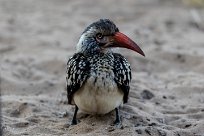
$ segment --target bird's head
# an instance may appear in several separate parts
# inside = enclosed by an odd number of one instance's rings
[[[113,22],[108,19],[101,19],[98,21],[93,23],[86,28],[82,34],[79,41],[77,45],[77,51],[80,52],[102,52],[114,47],[118,47],[130,49],[144,56],[146,56],[145,55],[138,45],[123,33],[119,32],[119,30]]]

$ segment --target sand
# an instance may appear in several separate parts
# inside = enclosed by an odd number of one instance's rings
[[[96,136],[103,135],[119,136],[127,135],[150,136],[204,136],[204,29],[203,25],[204,15],[204,9],[200,8],[195,8],[174,0],[170,1],[164,0],[128,0],[124,1],[120,0],[41,0],[0,0],[0,35],[1,95],[2,127],[5,136],[14,136],[31,135],[35,136],[74,135],[92,135]],[[75,51],[75,47],[81,33],[87,25],[100,18],[109,18],[115,22],[121,31],[136,41],[146,54],[145,58],[134,52],[125,49],[119,50],[131,63],[133,79],[132,78],[129,102],[120,108],[122,123],[122,128],[115,128],[112,124],[115,118],[114,112],[100,116],[87,115],[81,112],[78,113],[79,124],[75,126],[65,125],[71,120],[74,111],[74,107],[67,104],[67,100],[65,87],[66,65],[68,58],[72,56]],[[197,21],[195,15],[199,17]]]

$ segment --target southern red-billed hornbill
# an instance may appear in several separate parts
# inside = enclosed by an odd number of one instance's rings
[[[128,102],[129,85],[131,78],[131,70],[130,65],[126,59],[121,55],[112,51],[112,47],[118,47],[130,49],[137,52],[142,55],[145,56],[143,52],[137,44],[125,35],[121,33],[114,23],[108,19],[101,19],[98,21],[93,23],[86,28],[82,34],[77,45],[77,52],[68,60],[67,75],[67,95],[69,104],[75,105],[75,110],[71,125],[77,124],[76,116],[79,109],[87,113],[92,114],[105,114],[115,109],[116,113],[116,117],[115,124],[119,124],[120,120],[118,108],[121,104]]]

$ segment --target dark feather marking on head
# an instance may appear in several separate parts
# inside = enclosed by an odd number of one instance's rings
[[[98,30],[100,30],[99,32],[102,30],[104,35],[108,34],[109,35],[113,35],[114,33],[119,31],[119,29],[117,27],[111,20],[107,19],[100,19],[100,20],[93,23],[86,28],[82,34],[86,32],[92,28],[94,28]]]

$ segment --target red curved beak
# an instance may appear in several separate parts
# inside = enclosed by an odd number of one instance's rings
[[[118,32],[113,36],[113,40],[116,45],[114,45],[114,47],[118,47],[130,49],[142,55],[142,56],[146,56],[145,55],[144,53],[138,45],[128,37],[124,34],[120,32]]]

